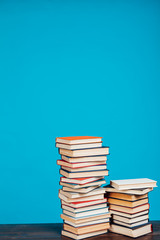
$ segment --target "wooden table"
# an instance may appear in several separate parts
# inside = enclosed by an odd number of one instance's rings
[[[0,225],[0,240],[10,240],[14,239],[14,240],[18,239],[25,240],[33,240],[37,239],[42,240],[42,239],[47,240],[69,240],[70,238],[62,236],[61,237],[62,224],[58,223],[60,224],[22,224],[4,225]],[[136,239],[139,240],[160,240],[160,221],[153,221],[153,233],[151,233],[142,237]],[[126,237],[122,235],[112,233],[108,233],[106,234],[105,234],[89,238],[87,239],[90,240],[125,240],[134,239],[132,238]]]

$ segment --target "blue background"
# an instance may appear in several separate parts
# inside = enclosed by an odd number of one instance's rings
[[[70,136],[83,135],[102,136],[104,144],[110,146],[110,155],[108,163],[110,175],[106,180],[147,177],[159,181],[160,177],[159,147],[160,141],[160,41],[160,1],[149,1],[85,1],[45,1],[4,1],[0,0],[0,103],[1,101],[0,118],[0,223],[36,223],[61,222],[60,216],[61,210],[58,197],[59,181],[59,167],[55,164],[59,156],[55,144],[55,137],[60,136]],[[160,193],[157,187],[150,195],[150,220],[160,220],[160,212],[159,203]]]

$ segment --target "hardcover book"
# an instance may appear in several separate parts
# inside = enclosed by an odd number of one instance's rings
[[[72,173],[76,172],[74,173],[79,172],[86,172],[90,171],[88,172],[93,171],[102,170],[106,170],[107,168],[106,164],[104,165],[90,166],[86,167],[72,168],[64,166],[61,166],[61,170],[62,169],[69,172],[74,172]]]
[[[87,184],[92,182],[100,180],[100,179],[104,179],[104,177],[100,176],[98,177],[89,177],[85,178],[87,177],[78,178],[70,179],[65,177],[61,177],[61,182],[65,182],[70,183],[84,185],[82,184]]]
[[[102,198],[102,199],[91,200],[87,201],[71,202],[64,202],[66,201],[62,200],[62,206],[63,204],[73,208],[80,208],[88,206],[100,204],[108,202],[107,201],[107,200],[106,198]]]
[[[79,235],[74,234],[70,232],[63,230],[62,231],[62,235],[69,237],[73,239],[78,240],[87,238],[103,234],[108,232],[108,230],[105,230],[97,231],[85,234]]]
[[[106,193],[112,192],[117,193],[128,194],[133,195],[131,194],[136,195],[143,195],[153,190],[152,186],[151,188],[145,188],[135,189],[131,189],[119,190],[115,188],[110,185],[106,185],[107,186],[104,186],[105,191],[106,189]]]
[[[65,214],[74,218],[78,218],[76,219],[88,216],[89,217],[96,215],[108,213],[108,208],[103,208],[101,209],[92,210],[88,211],[82,212],[77,213],[71,212],[67,210],[63,210],[63,214]]]
[[[134,201],[121,200],[112,198],[109,197],[108,199],[108,203],[111,204],[117,205],[119,206],[128,207],[132,208],[140,206],[145,204],[148,203],[148,198],[146,198]]]
[[[76,157],[71,157],[62,155],[61,157],[63,161],[64,160],[70,163],[79,163],[86,162],[90,162],[97,161],[95,162],[102,161],[107,161],[107,157],[106,155],[98,156],[94,155],[96,156],[92,156]]]
[[[132,228],[129,228],[115,224],[111,224],[110,231],[116,233],[117,233],[131,237],[135,238],[138,237],[142,236],[151,232],[152,232],[152,224],[148,224],[140,226],[141,227],[137,227],[130,229]]]
[[[71,172],[61,169],[60,172],[60,174],[66,177],[67,178],[80,178],[85,177],[83,178],[88,177],[95,177],[108,176],[108,170],[98,170],[92,171],[76,172]]]
[[[98,204],[85,207],[76,208],[70,207],[64,204],[62,204],[62,209],[64,209],[71,212],[76,213],[87,211],[88,211],[104,208],[108,208],[107,203],[102,203],[104,204]]]
[[[119,205],[110,204],[110,206],[109,204],[110,210],[113,210],[125,213],[132,214],[138,213],[149,209],[149,205],[148,203],[146,204],[135,207],[131,208],[132,207],[117,206]]]
[[[102,137],[85,136],[84,136],[76,136],[72,137],[57,137],[56,139],[56,143],[72,144],[81,144],[98,142],[102,142]]]
[[[74,191],[77,189],[85,189],[90,187],[93,186],[97,187],[103,185],[101,184],[105,184],[106,182],[104,178],[100,178],[102,179],[93,182],[92,180],[90,183],[82,184],[77,184],[71,183],[61,182],[60,180],[60,185],[65,186],[63,187],[67,187],[73,189],[74,189]]]
[[[73,192],[74,190],[74,193],[87,193],[92,191],[93,190],[97,189],[98,187],[99,186],[95,186],[82,188],[75,189],[67,187],[64,186],[62,189],[64,191],[69,192]]]
[[[144,215],[142,212],[143,215],[132,218],[122,217],[124,216],[119,216],[115,214],[113,214],[112,219],[115,220],[129,224],[131,224],[145,220],[147,220],[149,217],[149,215],[147,214]]]
[[[111,186],[112,186],[117,189],[120,190],[130,189],[145,188],[149,188],[156,187],[157,182],[153,180],[146,178],[142,178],[138,179],[134,179],[118,180],[114,180],[110,181]]]
[[[99,147],[101,148],[85,149],[69,150],[60,148],[59,151],[60,154],[63,155],[70,157],[81,157],[101,155],[105,155],[109,154],[109,147]]]
[[[82,227],[78,227],[76,228],[67,224],[64,224],[64,230],[71,232],[78,235],[84,234],[92,232],[101,231],[99,230],[104,230],[108,229],[110,225],[109,225],[108,221],[107,223],[103,223],[92,225]]]
[[[103,218],[105,219],[101,219],[93,221],[85,222],[87,223],[76,224],[69,221],[66,221],[64,222],[74,227],[80,227],[84,226],[97,224],[101,223],[105,223],[110,221],[110,218]]]
[[[94,148],[102,147],[102,142],[96,142],[94,143],[80,144],[69,145],[69,144],[56,143],[56,147],[63,149],[73,150],[78,149],[84,149],[91,148],[89,149]]]
[[[137,219],[136,218],[147,214],[147,216],[149,211],[147,210],[149,209],[145,210],[135,213],[132,214],[130,213],[121,212],[116,210],[111,210],[110,208],[110,214],[111,212],[112,216],[118,216],[127,218],[131,220],[133,219]]]
[[[90,221],[94,221],[102,219],[105,219],[110,217],[110,213],[106,213],[104,214],[100,214],[92,216],[88,216],[80,218],[76,218],[69,216],[65,214],[61,214],[61,218],[65,221],[69,221],[75,224],[79,224],[86,223]]]
[[[107,194],[108,197],[118,199],[130,201],[135,201],[143,199],[148,197],[148,194],[138,195],[129,194],[123,193],[117,193],[111,192]]]
[[[75,169],[73,168],[80,168],[93,166],[104,165],[106,164],[106,161],[100,161],[86,162],[70,163],[64,160],[57,160],[57,164],[61,166],[65,166],[66,167]]]
[[[60,199],[65,201],[66,202],[72,203],[75,202],[87,201],[98,200],[104,199],[104,194],[98,194],[93,196],[89,196],[76,198],[70,198],[63,194],[59,193],[59,197]]]

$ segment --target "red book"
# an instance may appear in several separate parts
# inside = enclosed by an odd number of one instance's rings
[[[74,202],[69,203],[64,201],[65,200],[62,200],[62,204],[66,205],[73,208],[79,208],[87,206],[95,205],[104,203],[108,202],[107,201],[106,197],[105,199],[93,200],[88,201]]]

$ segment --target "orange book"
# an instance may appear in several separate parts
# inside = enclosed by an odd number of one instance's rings
[[[56,139],[56,143],[72,144],[76,144],[91,143],[97,143],[102,141],[102,137],[85,136],[74,136],[72,137],[57,137]]]

